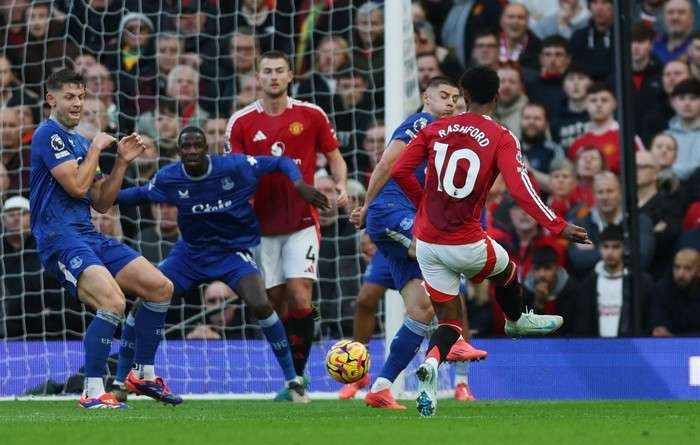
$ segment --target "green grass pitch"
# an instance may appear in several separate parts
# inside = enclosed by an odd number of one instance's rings
[[[367,408],[361,401],[315,401],[308,405],[284,404],[261,401],[187,401],[179,407],[168,407],[149,401],[135,401],[129,411],[87,411],[78,409],[75,402],[50,402],[28,401],[0,402],[0,444],[56,445],[109,444],[132,445],[187,444],[218,445],[222,444],[347,445],[421,444],[425,445],[468,444],[560,445],[583,444],[587,445],[660,444],[667,445],[700,444],[700,402],[634,401],[581,402],[479,401],[465,404],[446,399],[439,402],[437,416],[427,419],[419,417],[412,402],[404,401],[410,408],[401,412]]]

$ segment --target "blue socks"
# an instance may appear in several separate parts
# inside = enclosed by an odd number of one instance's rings
[[[105,365],[111,349],[111,345],[115,330],[121,322],[122,316],[105,310],[98,310],[96,316],[90,324],[84,336],[85,364],[85,376],[89,378],[93,377],[102,378],[105,373]]]
[[[404,323],[395,336],[390,346],[390,352],[378,377],[384,378],[391,382],[393,382],[402,370],[406,368],[418,351],[422,342],[430,328],[430,326],[407,317]]]
[[[135,322],[135,318],[130,312],[123,326],[122,331],[116,375],[115,380],[122,383],[124,382],[132,366],[134,360],[136,331],[134,326]]]
[[[134,327],[136,340],[134,356],[134,363],[140,365],[154,365],[156,352],[163,336],[163,329],[168,308],[171,301],[161,303],[149,302],[143,302],[136,313]]]
[[[286,331],[276,312],[273,311],[269,317],[263,320],[258,320],[263,332],[275,355],[283,371],[286,382],[295,379],[297,375],[295,370],[290,347],[288,341]]]

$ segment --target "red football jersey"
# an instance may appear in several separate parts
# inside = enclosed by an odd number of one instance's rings
[[[558,235],[566,226],[566,222],[545,205],[535,190],[524,165],[519,143],[512,133],[488,117],[471,113],[467,113],[436,121],[424,129],[409,144],[392,170],[392,176],[418,208],[414,229],[415,236],[425,242],[450,245],[474,243],[486,237],[480,223],[480,216],[487,194],[498,174],[502,173],[509,192],[520,206],[553,234]],[[428,162],[424,191],[413,174],[415,168],[426,158]]]
[[[260,100],[238,111],[230,118],[227,128],[227,139],[230,145],[230,151],[257,156],[286,156],[292,159],[300,169],[304,180],[313,185],[317,151],[328,152],[338,149],[339,143],[328,118],[321,108],[309,103],[289,98],[287,107],[281,115],[271,116],[264,111]],[[254,199],[254,208],[261,225],[261,235],[278,235],[291,233],[316,224],[318,217],[315,209],[301,198],[287,177],[281,173],[274,173],[261,178]]]
[[[605,158],[608,165],[608,169],[617,175],[620,175],[620,163],[621,161],[619,139],[619,127],[600,134],[596,134],[589,131],[585,133],[575,140],[569,148],[568,157],[575,161],[578,153],[583,147],[592,146],[598,148]],[[635,143],[637,151],[645,149],[639,137],[635,136]]]

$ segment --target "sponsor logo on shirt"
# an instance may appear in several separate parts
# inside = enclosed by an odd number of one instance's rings
[[[180,199],[184,199],[189,198],[189,191],[190,190],[186,189],[183,191],[178,189],[178,195]]]
[[[259,141],[266,140],[267,138],[265,134],[262,131],[258,130],[253,139],[253,142],[257,142]]]
[[[216,203],[210,203],[196,204],[192,206],[192,213],[196,214],[216,212],[227,209],[234,203],[230,200],[223,200],[219,199]]]
[[[284,153],[285,147],[284,143],[280,141],[275,141],[271,146],[271,154],[274,156],[280,156]]]
[[[301,122],[295,121],[296,122],[292,122],[289,126],[289,130],[292,135],[297,136],[301,134],[303,132],[304,128],[303,124]]]

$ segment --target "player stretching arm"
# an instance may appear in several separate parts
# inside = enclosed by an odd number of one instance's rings
[[[512,336],[548,334],[559,328],[564,323],[560,316],[522,314],[522,296],[516,273],[516,266],[502,247],[486,235],[479,221],[487,194],[498,174],[502,174],[511,194],[522,208],[553,234],[562,236],[573,242],[590,243],[585,229],[569,224],[546,207],[532,185],[523,162],[518,140],[507,130],[489,118],[496,108],[500,80],[495,71],[487,68],[473,68],[464,73],[460,82],[468,108],[467,113],[438,121],[425,129],[410,143],[392,170],[392,176],[418,208],[414,229],[418,262],[438,319],[438,328],[431,337],[426,359],[417,372],[420,383],[417,407],[422,416],[433,416],[436,407],[437,370],[462,332],[463,309],[458,296],[461,274],[478,281],[488,277],[495,285],[495,297],[506,315],[505,333]],[[414,174],[416,167],[428,160],[424,191]]]
[[[285,319],[285,325],[291,344],[297,374],[302,377],[313,339],[315,314],[311,304],[313,282],[317,279],[317,264],[319,252],[318,212],[300,197],[282,175],[276,174],[261,179],[254,201],[254,208],[261,225],[262,240],[256,254],[264,278],[268,296],[278,311]],[[339,194],[338,206],[347,205],[346,179],[347,171],[345,162],[340,153],[338,141],[325,113],[315,105],[290,98],[287,92],[294,75],[289,60],[285,54],[277,51],[263,53],[257,62],[256,75],[262,90],[262,98],[235,113],[228,122],[227,139],[233,152],[251,155],[284,155],[292,159],[299,167],[306,182],[313,183],[317,151],[326,155]],[[275,400],[290,400],[284,387]]]
[[[221,280],[242,297],[258,321],[283,371],[286,382],[285,387],[294,402],[308,402],[301,377],[297,377],[283,324],[267,298],[261,275],[249,250],[260,242],[259,225],[250,203],[260,178],[274,172],[281,172],[303,200],[317,207],[326,208],[330,205],[324,194],[304,182],[296,165],[287,157],[233,155],[229,156],[207,155],[208,149],[204,132],[196,127],[185,127],[178,136],[178,151],[181,161],[164,167],[147,186],[125,189],[119,195],[119,204],[136,205],[148,201],[169,203],[178,207],[178,221],[181,237],[159,268],[175,285],[175,295],[181,295],[202,283]],[[126,379],[126,387],[137,394],[141,391],[134,382],[133,373],[126,376],[133,353],[129,346],[132,340],[131,313],[125,327],[120,350],[117,379]],[[142,311],[139,307],[135,317]]]
[[[121,185],[127,165],[146,148],[139,135],[133,134],[118,141],[103,133],[98,133],[92,142],[73,131],[80,119],[85,96],[85,83],[82,76],[70,70],[61,70],[51,75],[46,83],[47,91],[46,99],[51,108],[51,117],[37,129],[32,140],[32,165],[30,191],[32,231],[37,240],[39,256],[46,270],[60,281],[69,294],[95,310],[96,315],[84,335],[85,363],[85,387],[79,406],[90,409],[127,407],[104,390],[103,375],[114,332],[122,320],[125,308],[124,292],[136,295],[146,302],[136,322],[136,372],[158,392],[165,395],[168,403],[179,403],[182,399],[169,393],[164,383],[155,377],[154,359],[172,292],[172,283],[134,250],[97,232],[91,222],[90,207],[103,212],[111,207]],[[118,156],[111,175],[105,178],[99,171],[98,162],[101,151],[116,143]]]

